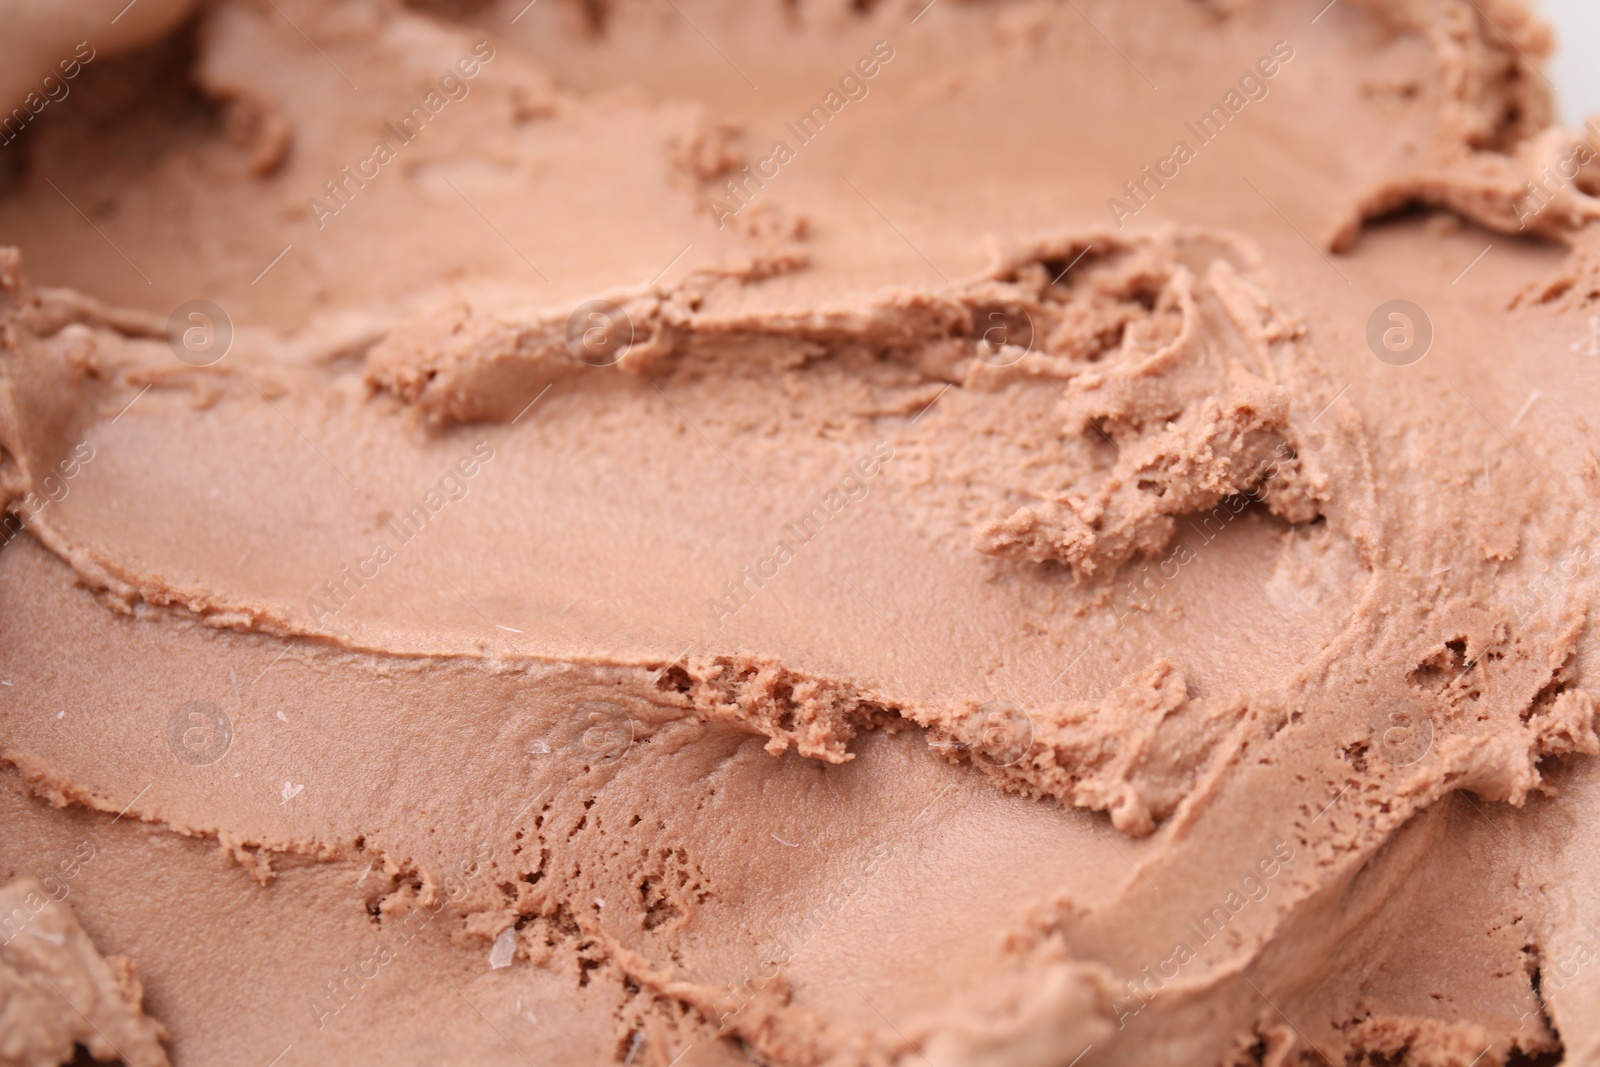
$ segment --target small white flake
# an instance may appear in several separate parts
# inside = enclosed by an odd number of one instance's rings
[[[1589,334],[1569,345],[1570,350],[1577,352],[1582,352],[1592,357],[1600,356],[1600,316],[1591,316],[1589,320]]]
[[[280,710],[275,713],[277,718],[286,723],[289,721],[282,711]]]
[[[64,718],[65,712],[64,710],[58,712],[57,719],[60,720]]]
[[[489,961],[491,968],[496,970],[505,968],[510,966],[513,960],[516,946],[516,931],[514,927],[507,927],[496,937],[489,954]]]
[[[300,794],[304,787],[304,783],[297,785],[293,785],[290,781],[286,780],[281,791],[281,804],[285,804]]]
[[[1533,388],[1524,404],[1511,423],[1511,428],[1515,428],[1521,420],[1543,394],[1541,389]]]
[[[358,878],[355,884],[358,886],[362,884],[372,869],[372,863],[369,863]]]

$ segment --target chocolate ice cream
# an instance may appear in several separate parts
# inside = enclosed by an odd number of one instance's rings
[[[146,2],[136,33],[99,8],[13,3],[18,33],[0,48],[23,114],[0,156],[0,904],[0,1064],[295,1064],[970,1065],[1600,1064],[1600,777],[1592,684],[1600,466],[1589,407],[1600,394],[1600,128],[1558,128],[1540,65],[1553,40],[1520,0],[913,0],[431,2],[424,0]]]

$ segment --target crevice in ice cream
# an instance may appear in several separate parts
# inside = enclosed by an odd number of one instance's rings
[[[234,127],[129,186],[135,220],[176,180],[239,228],[221,251],[179,216],[170,242],[95,215],[134,259],[223,287],[237,312],[236,349],[213,368],[174,363],[164,317],[22,282],[18,256],[0,253],[0,497],[22,526],[1,550],[5,812],[43,827],[92,818],[169,847],[124,849],[127,884],[169,876],[198,902],[243,889],[272,920],[347,922],[360,951],[306,965],[292,1005],[326,1050],[405,997],[395,981],[324,1000],[382,941],[410,968],[436,938],[445,974],[511,1037],[599,1038],[572,1057],[665,1065],[695,1042],[780,1064],[1102,1064],[1384,1059],[1485,1064],[1597,1047],[1580,955],[1594,760],[1592,577],[1584,569],[1600,468],[1566,415],[1593,392],[1573,317],[1597,291],[1589,174],[1526,190],[1570,155],[1533,73],[1543,30],[1508,0],[1338,4],[1324,14],[1276,3],[1078,4],[1106,37],[1051,5],[895,5],[681,6],[733,58],[767,37],[829,71],[892,23],[896,79],[705,245],[704,195],[741,166],[742,129],[698,83],[689,102],[567,90],[525,57],[505,7],[474,7],[456,25],[372,2],[282,4],[326,58],[267,7],[222,1],[199,16],[193,74]],[[1291,21],[1297,58],[1273,99],[1304,111],[1305,130],[1259,114],[1115,236],[1090,229],[1106,196],[1172,125],[1143,121],[1135,63],[1210,90],[1282,33]],[[250,279],[306,232],[305,199],[472,39],[492,21],[498,57],[464,104],[321,236]],[[707,42],[669,10],[539,4],[520,25],[579,50],[572,62],[656,64]],[[734,617],[707,618],[705,603],[880,440],[895,460]],[[306,603],[483,438],[497,457],[463,498],[429,511],[428,536],[328,613]],[[1453,331],[1423,364],[1373,364],[1360,335],[1368,313],[1401,284]],[[1369,223],[1418,203],[1570,247],[1564,266],[1529,244],[1480,266],[1472,297],[1449,279],[1477,250],[1443,229]],[[200,696],[233,718],[232,751],[201,767],[166,746],[170,714]],[[179,1049],[208,1049],[173,958],[157,947],[150,982]],[[615,363],[573,351],[572,306],[599,299],[632,327]],[[608,225],[535,248],[533,215],[555,196]],[[141,923],[163,905],[130,893],[114,910],[83,896],[85,923]],[[63,495],[48,483],[81,441],[95,450]],[[82,251],[49,271],[106,292]],[[925,137],[900,161],[879,146],[916,121]],[[82,159],[53,137],[40,120],[39,160]],[[552,296],[517,256],[577,284]],[[11,194],[36,211],[58,194],[20,181]],[[1339,278],[1309,244],[1333,232]]]

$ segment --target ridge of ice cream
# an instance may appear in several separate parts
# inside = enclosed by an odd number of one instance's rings
[[[1586,407],[1600,392],[1594,138],[1554,127],[1538,69],[1549,35],[1518,1],[1192,2],[424,4],[222,0],[93,63],[0,156],[0,499],[0,887],[22,901],[86,839],[95,855],[46,911],[72,944],[0,948],[28,1044],[0,1045],[0,1063],[67,1062],[76,1045],[132,1063],[1017,1064],[1600,1063],[1600,885],[1586,865],[1599,806],[1590,613],[1600,464]],[[73,975],[53,1001],[40,975]]]

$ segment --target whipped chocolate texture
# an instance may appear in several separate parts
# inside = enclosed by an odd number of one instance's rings
[[[1595,712],[1600,453],[1600,128],[1559,128],[1540,65],[1554,41],[1522,0],[759,0],[222,0],[99,5],[13,0],[0,53],[0,583],[0,1065],[316,1064],[982,1067],[1600,1064],[1600,746]]]

